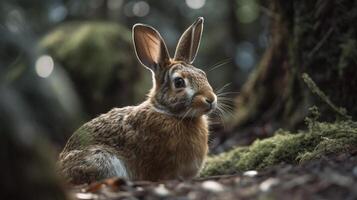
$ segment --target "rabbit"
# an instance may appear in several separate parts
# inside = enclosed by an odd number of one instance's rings
[[[144,102],[139,105],[113,109],[86,123],[71,136],[59,156],[58,167],[60,173],[72,184],[78,184],[89,183],[111,177],[117,176],[132,180],[138,180],[159,181],[171,179],[190,179],[196,176],[202,167],[208,151],[208,114],[217,108],[217,97],[207,79],[205,72],[192,65],[197,53],[202,35],[204,18],[200,17],[181,35],[174,55],[171,59],[164,41],[158,31],[150,26],[142,24],[135,24],[132,29],[132,36],[136,55],[141,64],[152,72],[153,86]]]

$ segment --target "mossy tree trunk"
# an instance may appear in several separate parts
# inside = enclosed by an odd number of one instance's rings
[[[232,122],[234,130],[241,130],[245,127],[252,126],[264,127],[268,125],[274,129],[280,127],[291,129],[297,128],[301,125],[310,105],[317,104],[322,110],[326,119],[333,119],[335,115],[330,115],[326,106],[309,92],[301,77],[304,72],[310,75],[320,89],[326,93],[335,104],[346,108],[348,113],[355,119],[357,115],[357,91],[357,45],[356,41],[357,33],[357,2],[352,0],[339,0],[335,1],[329,0],[310,1],[306,0],[298,1],[275,0],[270,3],[271,15],[271,38],[270,45],[257,68],[248,79],[236,101],[236,113]]]
[[[125,26],[110,22],[82,22],[78,21],[65,23],[57,27],[43,38],[40,45],[46,51],[61,65],[69,75],[80,98],[86,112],[90,118],[94,117],[101,113],[105,112],[114,107],[118,107],[142,101],[150,86],[151,77],[146,75],[150,73],[138,64],[132,48],[131,35],[129,30]]]

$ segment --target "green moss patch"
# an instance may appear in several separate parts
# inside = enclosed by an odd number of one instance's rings
[[[274,136],[270,138],[256,141],[250,146],[246,147],[238,147],[230,151],[217,156],[210,157],[201,173],[202,177],[216,175],[231,174],[248,170],[258,170],[281,163],[297,164],[304,161],[315,159],[328,154],[339,152],[347,151],[354,147],[357,147],[357,123],[349,120],[345,121],[340,121],[333,123],[319,122],[309,119],[308,122],[308,130],[296,133],[292,133],[288,131],[278,130]]]
[[[42,38],[40,44],[41,49],[53,57],[56,63],[62,66],[72,80],[81,98],[85,104],[86,110],[95,115],[99,112],[103,112],[114,106],[123,105],[127,105],[133,102],[137,103],[143,100],[147,92],[151,85],[151,76],[149,71],[144,69],[139,63],[135,55],[132,42],[130,29],[118,23],[97,21],[79,21],[64,23],[57,27]]]
[[[46,49],[69,70],[74,72],[78,72],[91,81],[95,83],[96,89],[102,89],[107,83],[108,78],[113,73],[116,66],[132,64],[133,66],[133,53],[131,47],[130,31],[126,28],[114,23],[98,22],[73,22],[62,25],[49,34],[41,41],[41,45]],[[125,70],[122,70],[120,74],[124,77],[126,77]]]

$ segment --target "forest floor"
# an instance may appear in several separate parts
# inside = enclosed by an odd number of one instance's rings
[[[71,194],[75,199],[82,200],[96,199],[100,200],[119,199],[178,199],[182,200],[191,199],[224,199],[228,200],[232,199],[294,199],[298,200],[317,199],[357,199],[357,147],[347,153],[338,153],[327,155],[317,159],[296,165],[286,164],[282,164],[271,167],[261,171],[247,171],[243,173],[232,175],[215,176],[187,181],[174,180],[161,182],[146,182],[141,181],[133,182],[117,178],[110,179],[89,185],[81,185],[71,189]]]

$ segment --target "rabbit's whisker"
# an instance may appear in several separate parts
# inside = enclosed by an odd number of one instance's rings
[[[180,122],[181,123],[185,118],[188,114],[189,113],[191,112],[192,108],[189,108],[184,114],[181,119]]]
[[[225,65],[226,64],[230,63],[232,60],[232,58],[229,58],[222,60],[214,64],[208,71],[209,72],[210,72],[219,68]]]
[[[219,124],[222,124],[223,126],[223,128],[227,128],[226,127],[223,114],[224,111],[219,107],[217,107],[217,110],[216,115],[218,116]]]
[[[217,96],[225,96],[233,94],[240,94],[240,92],[223,92],[221,93],[217,93]]]
[[[216,90],[217,95],[218,94],[222,92],[223,92],[224,88],[225,89],[232,84],[232,82],[228,82],[230,83],[227,83],[220,88],[221,89]]]

